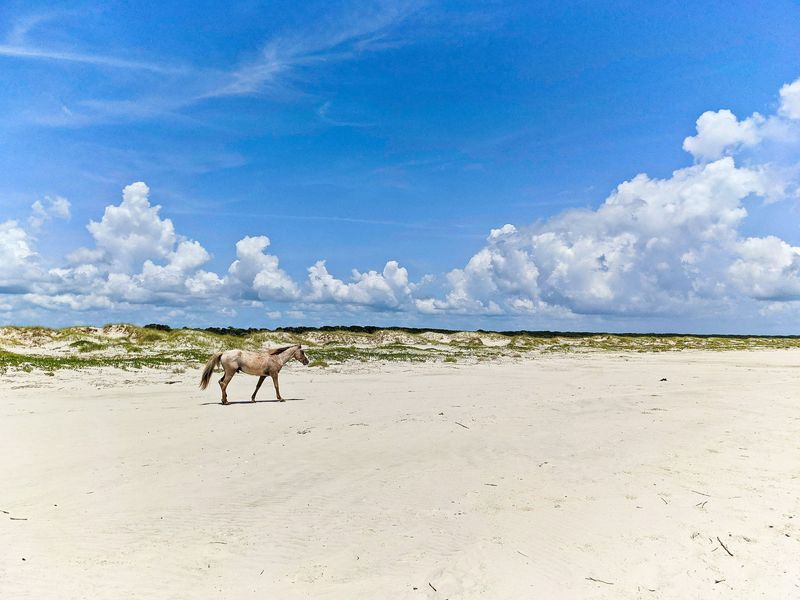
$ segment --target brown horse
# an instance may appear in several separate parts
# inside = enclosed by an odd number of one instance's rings
[[[221,364],[225,374],[219,381],[222,393],[222,404],[228,404],[226,389],[233,376],[238,372],[242,372],[259,377],[255,390],[251,397],[251,401],[255,402],[256,395],[266,376],[270,376],[273,381],[278,401],[284,401],[279,392],[278,375],[282,367],[291,359],[296,359],[305,365],[309,365],[309,361],[299,344],[262,352],[255,352],[239,350],[231,350],[211,356],[204,369],[200,383],[200,389],[206,389],[214,369]]]

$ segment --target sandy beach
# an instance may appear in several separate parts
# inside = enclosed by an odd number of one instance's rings
[[[800,350],[553,355],[472,365],[372,363],[320,369],[291,364],[280,376],[285,403],[273,402],[272,386],[263,386],[258,403],[247,403],[256,378],[237,375],[228,389],[233,405],[220,406],[217,386],[198,390],[199,371],[97,369],[0,375],[0,597],[9,599],[298,598],[476,599],[481,598],[800,598]]]

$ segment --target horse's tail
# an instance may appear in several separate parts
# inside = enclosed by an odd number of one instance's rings
[[[200,385],[200,389],[206,389],[212,374],[215,368],[220,365],[222,353],[217,353],[212,355],[206,364],[201,378]]]

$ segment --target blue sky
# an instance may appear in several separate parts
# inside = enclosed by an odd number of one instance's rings
[[[272,326],[289,324],[368,323],[442,327],[800,333],[800,233],[797,216],[799,103],[800,6],[776,1],[753,11],[750,3],[571,3],[288,3],[90,3],[70,5],[6,1],[0,14],[0,322],[61,325],[123,321],[200,325]]]

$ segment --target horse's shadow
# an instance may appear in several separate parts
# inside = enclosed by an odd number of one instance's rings
[[[221,406],[236,405],[246,405],[262,403],[280,403],[285,402],[304,401],[304,398],[285,398],[281,401],[276,399],[270,400],[258,400],[252,401],[248,400],[234,401],[228,401],[226,405],[218,401],[214,402],[209,402],[201,403],[200,406],[215,405]]]

